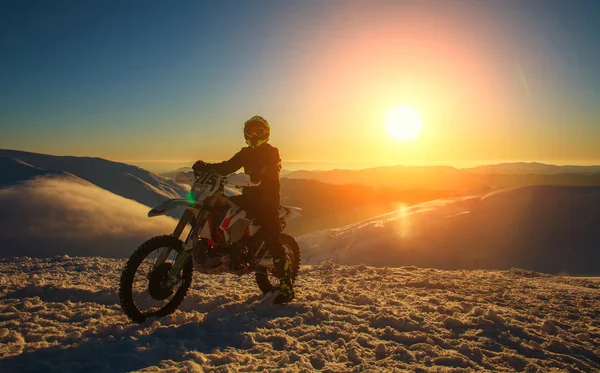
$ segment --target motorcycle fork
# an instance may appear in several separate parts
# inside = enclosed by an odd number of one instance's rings
[[[210,199],[205,202],[203,207],[198,214],[192,228],[189,233],[183,246],[183,250],[179,252],[172,267],[171,268],[168,273],[169,277],[174,281],[178,280],[180,271],[189,258],[194,248],[198,241],[198,233],[205,224],[219,194],[215,193]]]
[[[183,232],[188,223],[194,224],[195,219],[196,215],[192,210],[186,209],[183,214],[174,231],[172,234],[173,237],[179,238]],[[172,249],[170,248],[161,248],[159,255],[154,264],[152,269],[156,269],[157,267],[165,262],[171,253]]]
[[[208,211],[202,210],[198,215],[196,221],[185,242],[182,246],[183,250],[180,252],[178,254],[173,265],[169,271],[169,276],[173,279],[177,279],[180,272],[186,262],[189,258],[192,252],[194,247],[198,240],[197,236],[198,232],[205,223],[208,216]]]

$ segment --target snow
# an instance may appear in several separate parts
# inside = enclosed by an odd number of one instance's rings
[[[23,182],[37,177],[49,175],[62,175],[68,177],[70,175],[61,171],[50,171],[39,168],[17,159],[9,157],[4,157],[0,156],[0,188]]]
[[[589,372],[600,370],[600,282],[594,279],[563,277],[516,269],[504,271],[439,270],[413,267],[379,268],[364,265],[344,266],[328,261],[318,265],[301,267],[297,290],[298,299],[286,306],[271,305],[273,295],[261,296],[252,277],[194,275],[193,286],[180,311],[161,319],[150,319],[140,325],[129,323],[117,303],[117,286],[123,260],[94,257],[24,258],[0,259],[0,372],[40,371],[49,372],[85,371],[90,372],[134,371],[149,372],[229,372],[260,371],[301,372],[317,370],[326,372],[393,371],[437,372],[502,371],[546,372],[551,371]]]
[[[600,232],[597,228],[600,224],[600,187],[535,186],[503,190],[487,194],[433,201],[411,206],[399,206],[397,211],[344,227],[317,232],[303,236],[298,239],[306,263],[313,264],[329,259],[342,264],[365,264],[377,266],[395,266],[412,265],[448,269],[508,269],[518,267],[553,273],[590,274],[599,275],[600,271],[597,265],[600,259]]]

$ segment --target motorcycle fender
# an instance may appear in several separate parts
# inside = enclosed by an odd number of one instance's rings
[[[192,209],[197,216],[197,210],[195,210],[199,207],[194,204],[190,204],[190,201],[183,199],[170,199],[151,209],[148,213],[148,217],[152,217],[164,215],[168,211],[178,207],[182,207]]]

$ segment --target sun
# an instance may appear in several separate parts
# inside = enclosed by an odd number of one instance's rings
[[[394,140],[401,141],[409,141],[415,139],[420,134],[422,127],[421,117],[417,111],[408,106],[400,106],[391,110],[388,114],[386,120],[386,128],[387,132]]]

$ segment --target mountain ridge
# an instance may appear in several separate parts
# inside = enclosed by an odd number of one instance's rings
[[[58,156],[4,149],[0,149],[0,157],[8,157],[20,160],[40,169],[48,170],[48,172],[67,172],[110,192],[135,201],[150,207],[154,206],[170,198],[180,198],[185,196],[187,188],[177,183],[173,180],[150,172],[139,167],[95,157]],[[154,188],[148,188],[149,184]]]

